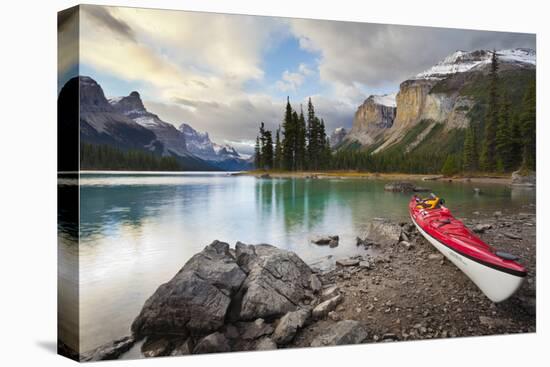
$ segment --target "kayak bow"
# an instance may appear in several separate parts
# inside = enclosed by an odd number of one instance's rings
[[[409,210],[412,221],[420,232],[432,245],[471,279],[489,299],[495,302],[501,302],[513,295],[521,285],[527,273],[523,266],[516,262],[517,258],[513,255],[495,250],[475,235],[460,221],[453,217],[448,208],[441,206],[440,208],[430,209],[417,208],[416,196],[409,202]]]

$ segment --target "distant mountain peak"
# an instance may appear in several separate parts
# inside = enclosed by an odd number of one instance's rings
[[[132,91],[128,96],[112,98],[108,101],[117,111],[133,118],[137,117],[146,113],[148,113],[141,99],[140,94],[136,91]]]
[[[416,75],[413,79],[442,79],[452,74],[466,72],[473,69],[490,63],[493,50],[480,50],[468,51],[458,50],[449,55],[432,67]],[[517,48],[513,49],[505,49],[496,51],[499,62],[528,65],[536,65],[536,51],[528,48]]]

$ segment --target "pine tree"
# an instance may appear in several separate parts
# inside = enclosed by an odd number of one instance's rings
[[[280,129],[279,127],[276,131],[275,150],[274,155],[274,159],[273,168],[277,169],[281,169],[282,160],[283,158],[283,154],[282,147],[280,139]]]
[[[296,129],[296,145],[295,143],[296,149],[296,169],[300,170],[304,170],[306,166],[306,124],[302,108],[300,106],[300,113],[297,120]]]
[[[262,148],[262,155],[261,153],[264,169],[272,169],[273,167],[273,144],[272,135],[271,131],[267,130],[264,130],[264,139],[265,143],[263,147]]]
[[[477,159],[478,161],[477,153],[477,149],[475,140],[475,129],[473,126],[469,126],[466,130],[465,135],[463,151],[463,170],[469,173],[474,172],[477,168]]]
[[[490,79],[487,104],[487,109],[485,119],[485,127],[484,140],[482,145],[481,166],[485,171],[494,171],[496,168],[496,133],[498,122],[498,60],[495,49],[492,53],[491,66],[489,77]]]
[[[459,161],[457,156],[453,154],[450,154],[445,161],[444,165],[442,166],[441,173],[447,176],[451,176],[458,173],[460,171],[459,167],[460,167]]]
[[[260,169],[262,165],[261,153],[260,146],[260,139],[258,135],[256,138],[256,141],[254,149],[254,159],[255,167],[256,169]]]
[[[502,172],[512,170],[513,160],[511,149],[512,147],[511,124],[510,120],[511,114],[510,110],[511,108],[511,103],[505,89],[501,94],[501,99],[498,123],[495,140],[495,145],[497,157],[497,169]]]
[[[283,143],[282,141],[283,149],[283,169],[288,170],[294,170],[294,157],[295,137],[296,135],[293,118],[293,111],[287,96],[287,101],[283,123]]]
[[[536,170],[536,85],[534,79],[527,88],[522,103],[522,112],[520,118],[523,146],[523,156],[522,169]]]
[[[315,115],[314,107],[310,97],[308,100],[307,123],[307,153],[308,167],[311,169],[317,169],[318,148],[317,121],[318,121]]]
[[[523,148],[523,143],[521,126],[519,116],[519,115],[515,113],[511,121],[510,131],[511,137],[510,152],[511,160],[511,169],[514,170],[518,169],[522,162]]]

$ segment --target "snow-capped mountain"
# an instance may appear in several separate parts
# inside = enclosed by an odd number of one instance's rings
[[[191,156],[186,146],[185,136],[177,129],[173,125],[163,121],[155,114],[148,112],[144,106],[139,93],[133,90],[128,96],[110,99],[109,102],[118,112],[130,118],[138,124],[154,132],[158,139],[163,145],[164,149],[162,153],[165,157],[174,154],[184,157]]]
[[[428,69],[416,75],[413,79],[442,79],[452,74],[465,72],[477,68],[485,66],[491,62],[492,50],[487,50],[463,51],[459,50],[451,54],[435,65]],[[514,49],[506,49],[496,51],[500,63],[523,64],[528,67],[536,64],[536,51],[531,49],[523,48],[518,48]]]
[[[396,107],[396,97],[397,93],[390,93],[392,94],[376,95],[371,96],[373,100],[374,103],[379,105],[391,107]]]
[[[221,145],[215,143],[211,141],[207,132],[200,132],[196,130],[188,124],[182,123],[179,128],[180,132],[185,135],[186,142],[188,151],[196,156],[213,164],[223,169],[232,170],[240,170],[252,168],[250,162],[236,151],[235,148],[227,144]]]
[[[342,142],[345,137],[347,133],[347,130],[343,127],[337,127],[331,134],[329,139],[331,147],[333,147],[337,146]]]

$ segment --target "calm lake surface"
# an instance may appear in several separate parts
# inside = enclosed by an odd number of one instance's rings
[[[383,188],[387,181],[359,179],[263,179],[247,176],[229,176],[225,173],[147,174],[82,173],[80,183],[80,244],[76,243],[74,227],[60,218],[59,268],[62,278],[59,284],[60,337],[74,347],[76,337],[68,332],[70,325],[80,323],[80,349],[86,351],[119,337],[129,334],[129,327],[146,300],[159,285],[169,280],[191,256],[216,239],[233,244],[237,241],[248,243],[268,243],[294,251],[306,261],[311,263],[331,253],[336,258],[366,251],[355,246],[355,238],[363,232],[368,222],[377,216],[407,221],[407,206],[410,195],[385,192]],[[456,217],[472,217],[472,212],[489,213],[499,210],[506,212],[532,211],[535,200],[535,190],[515,189],[502,185],[431,182],[420,182],[444,198]],[[336,248],[320,247],[309,242],[315,235],[339,234],[341,244]],[[70,278],[76,268],[80,290],[76,292]],[[81,307],[75,311],[69,306],[79,298]],[[473,187],[481,188],[482,195],[474,194]]]

